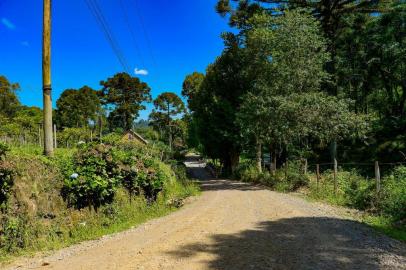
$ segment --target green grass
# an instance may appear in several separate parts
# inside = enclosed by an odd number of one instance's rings
[[[390,218],[381,216],[366,215],[362,220],[364,223],[381,232],[393,238],[401,241],[406,242],[406,228],[404,225],[398,227],[393,225],[393,221]]]
[[[379,215],[374,214],[366,211],[367,212],[363,212],[362,217],[352,216],[357,220],[373,228],[378,231],[383,233],[393,238],[401,241],[406,242],[406,225],[395,225],[396,223],[393,218],[389,216]],[[332,183],[327,183],[323,182],[319,184],[318,190],[315,181],[311,181],[307,190],[305,197],[311,201],[317,201],[326,203],[331,205],[335,205],[339,206],[348,207],[348,200],[340,190],[339,190],[337,195],[334,194],[334,188]]]

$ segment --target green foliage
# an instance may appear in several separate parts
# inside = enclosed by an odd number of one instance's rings
[[[0,249],[3,249],[8,252],[16,252],[17,250],[25,247],[27,243],[27,218],[23,216],[16,216],[18,217],[1,218],[1,227],[4,229],[0,233]]]
[[[0,142],[0,160],[4,160],[6,156],[6,154],[9,150],[10,152],[10,147],[4,143],[2,142]]]
[[[334,195],[334,185],[333,174],[330,170],[323,173],[321,182],[318,189],[313,177],[310,187],[310,196],[317,199],[325,200],[331,203],[347,206],[358,209],[389,217],[394,221],[404,221],[406,218],[406,168],[401,166],[395,169],[391,174],[383,178],[381,184],[381,192],[377,195],[376,188],[376,183],[374,179],[367,179],[354,170],[352,171],[339,171],[337,176],[338,186],[338,192]]]
[[[69,206],[73,206],[79,209],[92,206],[96,209],[102,205],[111,203],[112,202],[120,180],[119,167],[114,155],[115,155],[114,150],[111,146],[103,145],[104,144],[96,145],[91,144],[83,146],[75,156],[72,166],[70,170],[71,174],[66,177],[64,181],[64,186],[62,190],[62,194]]]
[[[380,206],[382,213],[387,214],[393,216],[395,220],[399,220],[404,221],[406,220],[406,167],[400,166],[395,169],[391,175],[383,179],[382,188],[382,193],[380,196]]]
[[[150,115],[150,125],[153,126],[156,131],[160,132],[162,137],[166,137],[166,140],[171,149],[177,137],[184,141],[183,130],[186,130],[186,127],[181,125],[182,120],[176,119],[178,120],[173,119],[185,112],[185,106],[182,100],[174,93],[166,92],[159,95],[154,101],[154,106],[155,108]]]
[[[307,176],[303,174],[303,167],[301,163],[297,162],[289,162],[288,169],[282,168],[278,170],[273,173],[267,171],[263,172],[259,172],[257,167],[250,162],[244,162],[239,165],[234,176],[242,181],[252,183],[257,183],[265,185],[275,190],[283,192],[295,191],[303,187],[308,186],[309,180]]]
[[[1,142],[0,143],[0,210],[2,210],[5,206],[5,204],[9,196],[10,191],[14,183],[14,181],[13,177],[15,176],[15,172],[14,167],[10,162],[5,161],[6,154],[10,149],[7,145]]]
[[[85,127],[74,127],[70,128],[66,128],[62,131],[57,133],[57,137],[58,143],[60,146],[68,148],[76,145],[80,142],[89,142],[91,139],[91,130]]]
[[[97,123],[97,117],[100,113],[101,109],[100,101],[96,91],[89,87],[85,86],[78,90],[70,89],[65,90],[58,99],[56,103],[57,107],[56,114],[55,119],[56,117],[57,126],[60,128],[70,128],[89,127],[90,122]]]
[[[79,209],[92,206],[96,209],[103,205],[112,203],[116,192],[120,185],[125,187],[129,193],[130,198],[137,195],[142,195],[151,203],[156,201],[158,194],[164,189],[164,184],[170,180],[170,176],[162,170],[160,163],[152,155],[148,156],[139,152],[142,149],[132,144],[128,144],[116,142],[114,145],[102,144],[86,144],[80,147],[71,164],[65,164],[65,178],[62,193],[69,206],[73,206]]]
[[[151,159],[145,159],[143,160],[128,156],[124,162],[125,167],[123,168],[121,173],[123,186],[130,192],[130,196],[135,195],[143,194],[148,201],[148,202],[152,202],[156,201],[159,192],[163,190],[164,183],[168,181],[168,177],[160,168],[158,163]]]
[[[17,96],[16,91],[20,88],[18,84],[14,83],[10,83],[6,77],[1,75],[0,76],[0,117],[13,117],[17,111],[20,105],[20,103]]]
[[[4,208],[7,200],[10,194],[11,189],[14,183],[14,177],[16,173],[14,167],[11,163],[4,161],[0,161],[0,208]]]
[[[188,99],[188,106],[192,111],[194,110],[194,106],[193,102],[199,90],[200,86],[204,79],[204,74],[196,72],[193,73],[188,75],[187,75],[183,83],[182,88],[182,95]]]
[[[77,149],[57,149],[53,158],[43,157],[41,148],[37,146],[12,147],[7,156],[7,161],[13,164],[13,169],[18,173],[13,176],[14,185],[8,197],[7,204],[1,209],[0,218],[0,262],[12,256],[26,255],[34,252],[59,249],[82,241],[96,239],[104,235],[125,230],[151,219],[165,215],[182,205],[184,197],[198,194],[198,185],[184,178],[178,179],[171,167],[158,161],[160,156],[160,148],[116,142],[114,146],[108,146],[110,151],[97,149],[98,145],[82,145]],[[105,163],[114,163],[118,164],[120,179],[114,194],[114,200],[99,207],[97,212],[85,207],[79,211],[74,207],[68,207],[61,194],[61,189],[65,188],[65,183],[78,168],[89,176],[97,168],[106,168]],[[130,157],[136,162],[141,162],[145,165],[145,169],[153,171],[156,178],[146,186],[152,186],[156,193],[162,185],[162,191],[156,194],[156,201],[145,199],[143,189],[139,195],[130,198],[121,178],[125,169],[125,160]],[[90,156],[89,151],[95,151],[96,162]],[[106,157],[105,151],[111,155],[112,159]],[[84,187],[87,183],[83,182],[79,186]],[[90,183],[91,179],[84,179]],[[76,192],[78,188],[70,190]]]
[[[102,104],[107,106],[110,112],[108,119],[110,130],[113,130],[118,127],[129,131],[133,126],[134,120],[138,117],[139,111],[145,109],[143,102],[151,100],[150,92],[150,88],[146,83],[141,82],[139,78],[133,77],[126,73],[119,73],[104,81],[100,82],[103,88],[99,93]]]

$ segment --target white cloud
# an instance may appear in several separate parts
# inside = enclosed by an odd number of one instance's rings
[[[144,76],[148,75],[148,71],[144,69],[141,69],[135,68],[134,73],[137,75],[144,75]]]
[[[30,45],[28,41],[23,41],[22,40],[21,45],[25,47],[29,47]]]
[[[14,30],[16,27],[13,23],[6,18],[2,18],[1,21],[1,23],[9,29],[12,30]]]

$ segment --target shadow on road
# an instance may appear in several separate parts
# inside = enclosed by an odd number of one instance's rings
[[[391,255],[405,256],[404,252],[393,248],[390,244],[384,244],[379,241],[379,236],[371,238],[366,236],[365,229],[357,222],[332,218],[292,218],[259,223],[255,229],[244,231],[238,234],[219,234],[211,236],[212,244],[196,243],[184,246],[177,250],[168,253],[178,259],[192,258],[200,253],[209,253],[216,256],[214,260],[206,262],[210,269],[312,269],[404,269],[402,265],[395,268],[387,268],[383,266],[379,259],[384,252]]]

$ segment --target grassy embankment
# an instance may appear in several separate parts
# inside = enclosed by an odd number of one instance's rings
[[[7,201],[1,203],[0,222],[0,262],[5,262],[17,256],[31,254],[35,252],[52,250],[64,247],[86,240],[96,239],[104,235],[122,231],[151,219],[165,215],[175,210],[182,199],[200,193],[197,184],[186,178],[185,168],[172,161],[172,166],[161,162],[155,157],[151,149],[137,148],[137,159],[142,159],[149,154],[157,165],[155,169],[163,180],[163,186],[156,199],[152,202],[143,196],[142,192],[131,196],[126,188],[122,184],[117,184],[112,202],[104,204],[96,208],[91,206],[79,209],[68,205],[61,192],[66,183],[68,175],[66,175],[67,167],[72,166],[72,162],[78,150],[74,149],[57,149],[54,158],[42,157],[39,147],[25,147],[21,148],[11,148],[5,159],[8,167],[12,167],[14,172],[13,183],[8,193]],[[148,154],[142,153],[147,150]]]

